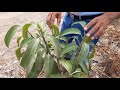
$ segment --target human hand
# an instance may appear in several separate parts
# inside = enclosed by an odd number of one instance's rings
[[[50,12],[47,17],[46,22],[49,27],[53,24],[54,24],[56,17],[57,19],[57,25],[59,26],[60,25],[62,13],[60,12]]]
[[[114,20],[117,15],[118,17],[118,15],[111,13],[106,13],[102,14],[102,15],[97,17],[92,20],[85,26],[84,30],[86,31],[92,27],[92,29],[86,34],[89,38],[90,36],[92,40],[99,38],[105,31],[108,25]],[[93,36],[91,36],[92,34]],[[94,34],[95,35],[93,35],[93,34]]]

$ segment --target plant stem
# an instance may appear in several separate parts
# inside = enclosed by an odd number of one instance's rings
[[[58,57],[57,59],[57,64],[60,71],[61,72],[62,71],[62,67],[60,65]]]
[[[45,47],[39,42],[40,45],[47,51]]]
[[[57,62],[56,62],[58,66],[58,67],[60,70],[61,72],[62,69],[59,62],[59,58],[56,57],[57,56],[51,55],[51,54],[48,46],[44,36],[43,33],[42,29],[40,30],[41,34],[41,35],[46,46],[46,49],[51,56],[51,57],[55,57],[57,59]]]
[[[49,48],[46,41],[44,36],[43,33],[42,28],[40,31],[44,42],[46,46],[47,52],[48,53],[53,57],[53,55],[51,55]]]
[[[34,38],[32,34],[28,31],[28,32],[31,36],[32,37]]]

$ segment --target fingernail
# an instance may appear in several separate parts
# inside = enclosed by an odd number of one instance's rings
[[[92,41],[94,38],[95,37],[91,37]]]
[[[90,34],[86,34],[86,36],[90,37]]]
[[[87,29],[87,27],[84,27],[85,32]]]

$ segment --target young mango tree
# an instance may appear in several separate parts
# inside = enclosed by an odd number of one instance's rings
[[[84,36],[81,35],[81,31],[79,29],[75,28],[70,28],[65,30],[61,33],[59,33],[59,29],[56,25],[52,25],[50,30],[49,31],[45,28],[44,24],[42,23],[28,23],[22,26],[18,25],[16,25],[12,26],[8,31],[5,36],[4,41],[6,46],[9,47],[10,42],[15,34],[19,29],[21,30],[22,34],[21,36],[17,38],[17,48],[15,52],[16,54],[16,56],[20,63],[20,66],[24,68],[26,71],[26,78],[37,78],[43,69],[46,75],[46,78],[84,78],[88,77],[89,73],[89,72],[91,69],[90,59],[94,57],[95,50],[95,46],[92,42],[91,44],[91,39],[84,34]],[[78,41],[78,38],[74,36],[73,42],[69,44],[68,45],[68,40],[71,38],[66,38],[65,36],[70,34],[77,34],[82,36],[82,42],[80,42],[79,41],[80,45],[76,45],[75,40],[76,38]],[[37,33],[34,33],[34,35],[29,32],[29,28],[33,26],[35,26],[37,30],[36,29]],[[76,22],[71,25],[79,24],[82,25],[83,28],[86,24],[86,23],[82,21],[80,22]],[[69,55],[71,52],[72,54],[72,58],[71,56],[70,60],[66,59],[65,57]],[[89,52],[89,46],[92,46],[92,49],[90,53]],[[26,50],[22,50],[23,46],[24,48],[26,45]],[[59,41],[62,40],[66,43],[61,42]],[[48,34],[47,31],[49,32]]]

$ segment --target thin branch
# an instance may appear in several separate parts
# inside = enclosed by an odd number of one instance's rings
[[[35,38],[34,37],[28,30],[28,32],[31,36],[31,37]]]

